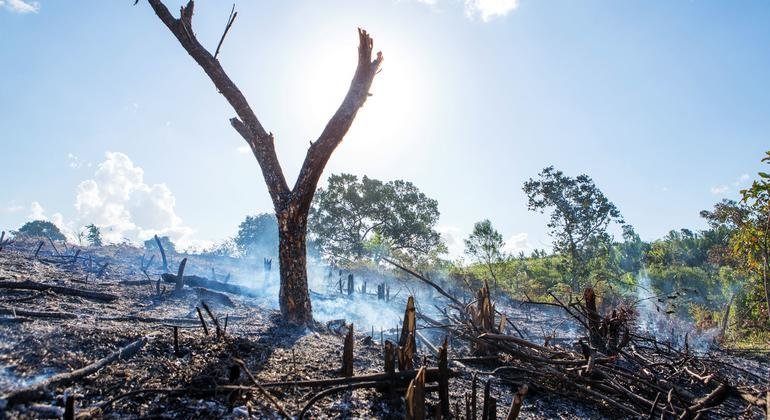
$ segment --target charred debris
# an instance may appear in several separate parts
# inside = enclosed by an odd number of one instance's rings
[[[260,291],[230,282],[230,275],[213,272],[211,278],[185,274],[185,269],[200,263],[193,255],[173,264],[165,258],[157,262],[128,247],[82,248],[53,243],[4,241],[0,259],[0,383],[2,408],[8,417],[227,417],[311,418],[340,417],[507,419],[553,417],[585,417],[686,419],[728,417],[761,418],[767,415],[767,360],[746,358],[716,349],[705,353],[691,348],[686,338],[683,348],[639,331],[632,306],[600,310],[594,289],[586,288],[581,295],[547,302],[516,302],[517,307],[564,312],[579,327],[576,336],[564,341],[550,336],[535,338],[521,331],[522,324],[509,303],[499,304],[487,285],[465,293],[449,292],[431,279],[395,261],[386,261],[418,283],[437,292],[432,311],[423,310],[413,296],[392,296],[388,284],[368,286],[341,272],[326,291],[315,293],[314,298],[347,298],[353,294],[365,294],[373,306],[396,305],[403,309],[403,321],[393,329],[376,331],[337,319],[305,330],[285,325],[277,313],[253,303]]]

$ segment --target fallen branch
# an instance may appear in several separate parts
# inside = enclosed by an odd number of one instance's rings
[[[68,287],[51,285],[34,282],[30,280],[27,280],[22,282],[8,281],[0,281],[0,289],[26,290],[50,291],[58,294],[82,297],[90,300],[106,302],[110,302],[118,299],[117,295],[99,292],[77,289]]]
[[[11,308],[0,308],[0,314],[38,318],[61,319],[76,319],[78,315],[71,313],[64,312],[46,311],[30,311],[21,309]]]
[[[98,371],[109,364],[118,360],[124,360],[132,356],[144,346],[152,336],[143,337],[130,343],[107,356],[97,361],[82,368],[66,373],[57,374],[48,379],[30,387],[19,389],[8,394],[3,398],[6,402],[7,406],[12,406],[21,403],[33,401],[43,396],[47,388],[55,386],[64,385],[92,374]]]

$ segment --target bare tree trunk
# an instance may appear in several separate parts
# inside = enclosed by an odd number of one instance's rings
[[[306,256],[306,238],[307,214],[302,214],[288,209],[278,213],[279,238],[280,286],[279,302],[282,315],[285,321],[298,325],[306,325],[312,321],[312,312],[307,283]]]

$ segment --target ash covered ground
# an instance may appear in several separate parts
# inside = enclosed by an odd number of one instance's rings
[[[18,242],[0,252],[0,282],[29,282],[113,295],[118,298],[108,301],[60,293],[54,290],[19,290],[0,288],[0,404],[5,418],[39,418],[64,416],[66,400],[74,401],[75,416],[117,418],[277,418],[276,406],[254,389],[235,393],[220,390],[223,385],[252,385],[244,369],[233,379],[234,360],[239,358],[258,383],[339,378],[345,329],[339,327],[341,319],[355,323],[354,375],[383,373],[382,339],[395,339],[407,294],[416,294],[420,312],[436,315],[440,312],[437,298],[419,282],[393,284],[390,303],[357,292],[351,297],[339,295],[336,287],[338,274],[319,271],[313,284],[313,303],[318,322],[314,328],[297,330],[281,324],[276,309],[277,278],[263,275],[261,268],[245,266],[234,260],[188,256],[187,273],[206,275],[261,291],[257,296],[212,293],[203,288],[187,287],[180,293],[173,293],[173,283],[156,282],[162,271],[155,260],[144,275],[140,267],[143,251],[126,245],[80,250],[76,247],[54,251],[48,244],[34,257],[38,242]],[[307,411],[311,418],[404,418],[404,405],[401,397],[391,400],[375,389],[353,389],[321,398]],[[498,305],[529,340],[542,343],[546,336],[552,344],[570,346],[580,333],[577,325],[557,308],[526,305],[509,300]],[[624,417],[608,408],[536,390],[526,396],[520,418],[601,418]],[[460,404],[460,417],[465,417],[465,400],[474,372],[481,377],[496,366],[491,362],[465,361],[450,382],[450,399]],[[272,397],[293,417],[323,388],[286,386],[269,388]],[[34,388],[56,376],[81,369],[128,345],[141,342],[139,350],[113,361],[83,377],[38,389]],[[723,356],[747,373],[737,380],[758,387],[762,386],[751,373],[769,372],[766,358]],[[518,384],[494,380],[490,390],[497,400],[497,416],[504,417]],[[210,332],[204,333],[197,310],[204,300],[222,328],[218,338],[212,318],[203,311]],[[435,353],[419,340],[417,365],[436,366]],[[449,359],[468,357],[464,344],[456,338],[449,339]],[[439,343],[445,333],[418,322],[418,329],[430,342]],[[432,414],[438,403],[434,394],[429,394],[426,411]],[[751,418],[760,416],[758,409],[748,409],[736,416]],[[173,325],[178,327],[178,352],[174,348]],[[515,363],[509,356],[501,356],[500,362]],[[174,272],[179,258],[170,263]],[[19,393],[33,388],[35,393]]]

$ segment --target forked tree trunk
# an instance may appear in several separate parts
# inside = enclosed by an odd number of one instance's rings
[[[349,129],[358,111],[367,99],[372,82],[383,60],[382,54],[378,52],[376,58],[372,61],[373,41],[367,32],[359,28],[358,63],[348,91],[343,101],[316,141],[311,143],[294,187],[290,189],[287,184],[275,152],[273,134],[266,131],[241,92],[225,72],[217,58],[202,46],[195,36],[192,23],[194,4],[192,0],[180,9],[180,18],[175,18],[160,0],[148,0],[155,13],[169,29],[188,53],[201,67],[238,115],[229,121],[233,127],[247,142],[259,164],[276,212],[279,226],[279,254],[281,281],[279,301],[284,320],[297,325],[306,325],[313,320],[307,283],[306,260],[306,231],[309,209],[318,182],[328,160]],[[230,20],[227,29],[233,24]]]
[[[298,212],[288,209],[277,213],[279,233],[280,290],[279,301],[282,317],[288,322],[298,325],[307,324],[312,321],[312,312],[308,289],[306,262],[306,240],[307,214],[302,215]]]

